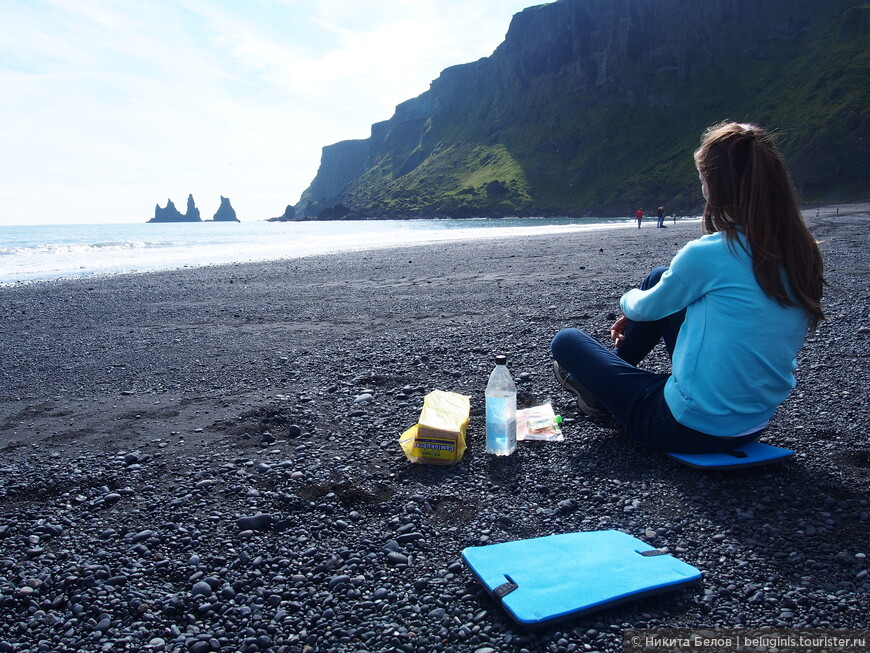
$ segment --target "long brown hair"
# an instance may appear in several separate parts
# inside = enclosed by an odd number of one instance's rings
[[[824,282],[822,257],[816,241],[804,223],[789,173],[770,134],[756,125],[723,122],[707,129],[694,156],[697,168],[706,185],[707,196],[702,225],[705,234],[723,231],[733,247],[739,229],[743,230],[752,260],[754,276],[764,292],[784,306],[801,306],[807,312],[813,330],[825,317],[820,304]]]

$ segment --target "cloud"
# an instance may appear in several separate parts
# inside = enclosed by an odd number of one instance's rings
[[[242,219],[260,219],[280,214],[286,204],[295,202],[316,172],[322,147],[340,140],[368,137],[370,124],[389,118],[396,104],[422,93],[443,68],[489,55],[503,38],[512,15],[527,3],[506,0],[484,3],[468,0],[261,0],[242,3],[213,0],[155,0],[145,3],[127,0],[7,0],[0,5],[0,79],[5,97],[0,106],[0,145],[5,153],[0,169],[0,222],[93,221],[139,221],[149,218],[155,202],[171,197],[181,203],[192,192],[201,206],[229,195]]]

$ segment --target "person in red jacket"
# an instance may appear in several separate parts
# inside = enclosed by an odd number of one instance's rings
[[[635,216],[637,221],[638,229],[640,229],[644,213],[642,209],[638,209],[636,212]]]

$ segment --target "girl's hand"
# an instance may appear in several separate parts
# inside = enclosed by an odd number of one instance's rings
[[[622,315],[610,328],[610,334],[612,339],[618,346],[620,342],[624,340],[624,332],[630,322],[628,318]]]

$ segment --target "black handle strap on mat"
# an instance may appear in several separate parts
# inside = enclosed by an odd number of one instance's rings
[[[514,590],[518,589],[518,585],[512,582],[508,581],[498,586],[493,589],[493,593],[494,597],[500,601],[508,594]]]

